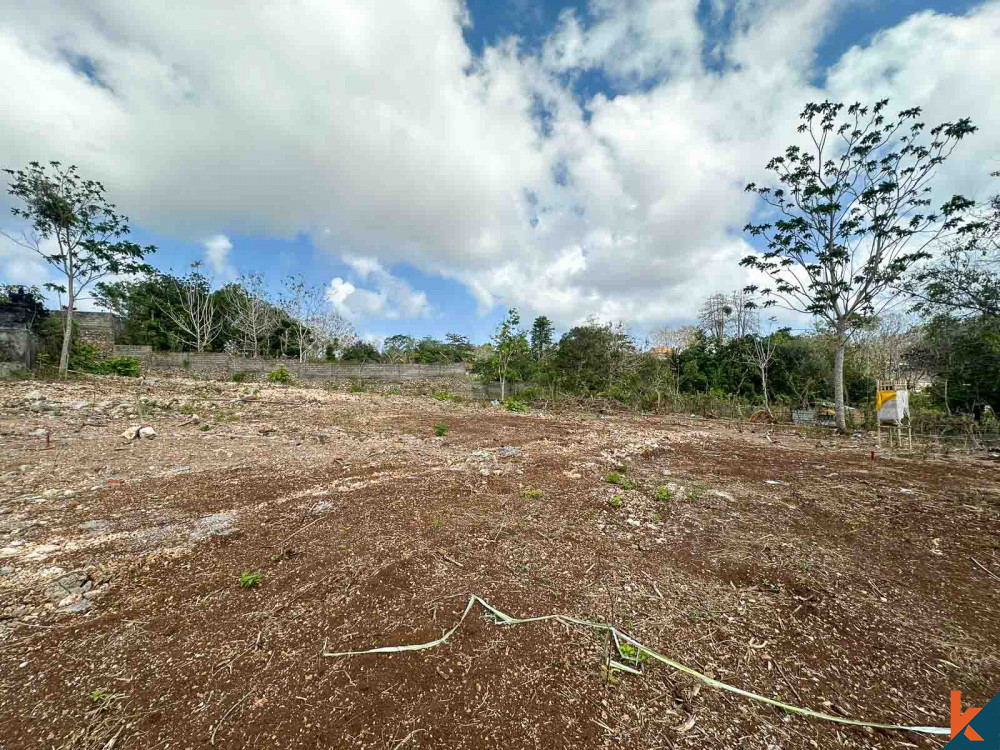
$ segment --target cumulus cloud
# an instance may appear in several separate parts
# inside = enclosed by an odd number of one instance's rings
[[[202,242],[205,249],[205,261],[212,274],[218,279],[224,282],[233,281],[237,275],[235,267],[230,263],[229,256],[233,246],[229,238],[223,234],[215,234]]]
[[[431,306],[426,294],[422,291],[413,289],[406,280],[392,274],[373,257],[344,256],[343,260],[352,270],[359,283],[367,283],[370,288],[360,287],[340,277],[333,278],[327,288],[327,298],[340,314],[351,320],[374,318],[396,320],[429,317]]]
[[[497,41],[475,57],[462,38],[468,14],[461,0],[365,0],[189,4],[179,8],[113,0],[97,5],[40,0],[0,5],[0,122],[0,156],[14,165],[42,155],[80,164],[85,173],[102,179],[137,224],[196,240],[224,225],[242,234],[309,235],[319,247],[350,258],[351,275],[331,281],[329,297],[346,315],[401,318],[426,315],[431,302],[386,270],[401,262],[465,283],[482,311],[506,304],[548,314],[565,326],[594,313],[648,326],[688,319],[707,294],[740,286],[751,278],[736,262],[750,249],[740,231],[758,207],[742,186],[763,179],[766,160],[795,139],[796,116],[806,100],[891,96],[898,107],[925,106],[929,120],[971,115],[983,130],[942,170],[942,184],[954,192],[984,190],[981,176],[995,168],[1000,109],[999,2],[988,2],[964,16],[920,13],[848,52],[828,73],[816,68],[816,50],[837,23],[845,3],[827,0],[711,0],[707,24],[728,24],[710,35],[699,21],[697,0],[592,0],[589,14],[564,13],[544,44],[527,49],[515,38]],[[618,94],[579,100],[574,86],[592,71],[614,82]]]

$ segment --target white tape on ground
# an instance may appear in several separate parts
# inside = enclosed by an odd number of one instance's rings
[[[938,735],[950,735],[950,728],[923,726],[888,724],[849,719],[785,703],[718,681],[674,660],[657,653],[611,625],[578,619],[567,615],[555,614],[524,618],[514,618],[497,609],[476,595],[472,595],[458,622],[440,638],[426,643],[379,647],[366,650],[329,653],[324,652],[323,657],[345,657],[369,654],[394,653],[425,650],[444,644],[461,626],[476,602],[496,617],[501,625],[515,625],[549,621],[555,621],[609,632],[634,646],[637,651],[635,662],[642,654],[702,681],[707,685],[734,693],[753,700],[774,706],[788,712],[845,725],[890,730],[899,730]],[[612,667],[639,674],[638,670],[612,661]],[[628,660],[630,655],[619,653],[622,657]]]

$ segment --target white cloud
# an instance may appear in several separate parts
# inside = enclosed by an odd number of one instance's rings
[[[237,272],[234,266],[230,263],[229,256],[233,246],[229,238],[222,234],[215,234],[202,242],[205,249],[205,261],[212,274],[220,281],[225,282],[234,280],[237,276]]]
[[[196,240],[224,225],[241,234],[310,235],[317,245],[346,258],[353,274],[330,282],[330,300],[355,318],[427,316],[430,300],[385,269],[402,262],[465,283],[481,308],[514,304],[524,312],[546,312],[563,326],[595,313],[648,326],[689,318],[707,293],[738,287],[751,278],[736,262],[749,249],[740,231],[757,206],[742,186],[765,178],[764,163],[796,138],[797,114],[806,100],[892,96],[894,107],[925,106],[929,121],[971,115],[982,130],[941,171],[947,190],[980,191],[1000,149],[999,2],[987,3],[967,17],[920,13],[845,54],[821,90],[815,50],[835,26],[845,3],[827,0],[712,0],[708,16],[733,20],[730,33],[710,40],[697,21],[696,0],[592,0],[589,18],[564,12],[550,40],[535,54],[509,38],[473,57],[461,34],[467,15],[461,0],[353,0],[258,4],[202,3],[179,7],[114,0],[98,5],[38,0],[0,5],[0,157],[16,166],[40,155],[78,163],[85,173],[101,179],[138,225]],[[593,69],[616,83],[624,93],[578,102],[571,86]],[[67,62],[83,54],[92,62],[90,79]],[[226,265],[229,249],[214,251]]]
[[[370,257],[343,256],[343,260],[352,270],[359,280],[370,284],[373,289],[363,288],[340,277],[333,278],[327,289],[327,298],[339,313],[351,320],[374,318],[396,320],[428,317],[432,308],[424,291],[414,290],[406,280],[392,274],[375,259]]]

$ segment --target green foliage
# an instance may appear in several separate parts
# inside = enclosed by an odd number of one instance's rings
[[[458,397],[446,390],[437,390],[433,392],[433,399],[440,401],[459,401]]]
[[[267,378],[269,382],[279,384],[288,385],[293,382],[293,378],[290,372],[282,364],[278,368],[268,373]]]
[[[608,500],[608,503],[612,508],[617,509],[621,507],[622,503],[621,497],[617,493]]]
[[[241,383],[256,381],[257,373],[250,370],[243,370],[232,373],[230,380],[235,383]]]
[[[532,499],[540,499],[544,498],[545,494],[542,490],[534,489],[529,490],[525,490],[522,494],[526,497]]]
[[[210,424],[206,423],[204,423],[199,427],[200,432],[201,431],[207,432],[212,428]]]
[[[624,478],[620,473],[616,471],[612,471],[603,477],[604,481],[610,484],[617,485],[622,485]]]
[[[515,412],[526,412],[530,411],[530,407],[527,403],[512,397],[503,400],[503,407],[508,411]]]
[[[645,663],[649,658],[649,653],[643,649],[627,642],[623,641],[619,643],[619,650],[620,654],[623,658],[636,664]]]
[[[440,529],[442,525],[441,521],[438,519],[434,519],[432,523],[432,527],[433,527],[435,531],[440,530]]]
[[[109,701],[113,694],[108,688],[96,688],[89,695],[90,700],[95,703],[103,705]]]
[[[247,589],[256,587],[261,581],[263,577],[263,573],[259,571],[243,571],[238,579],[240,588]]]
[[[654,513],[652,517],[652,521],[654,524],[658,524],[662,523],[662,519],[659,513]]]
[[[365,363],[379,363],[381,360],[381,355],[376,347],[371,343],[366,341],[358,340],[343,350],[341,354],[341,360],[346,361]]]
[[[550,319],[544,315],[536,318],[533,323],[530,334],[530,352],[531,356],[535,361],[539,361],[545,358],[551,350],[554,331],[554,327]]]
[[[668,487],[664,486],[659,486],[655,492],[654,499],[659,502],[669,502],[672,497],[672,492]]]
[[[97,361],[94,371],[104,374],[116,375],[126,377],[139,377],[141,373],[140,361],[136,358],[130,357],[119,357]]]
[[[433,427],[436,436],[441,437],[447,435],[450,430],[449,426],[442,422],[437,422]]]

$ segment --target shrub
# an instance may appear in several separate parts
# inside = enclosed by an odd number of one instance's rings
[[[612,471],[603,478],[605,482],[615,485],[621,485],[623,481],[621,474],[615,471]]]
[[[243,571],[239,578],[239,585],[241,588],[248,589],[255,587],[259,584],[263,576],[262,572],[256,571]]]
[[[361,393],[365,390],[360,380],[352,378],[348,388],[348,392],[354,394]]]
[[[529,403],[535,400],[542,398],[543,394],[543,390],[537,386],[529,386],[517,389],[517,398],[524,403]]]
[[[506,399],[503,403],[505,409],[512,412],[526,412],[530,410],[530,405],[512,397]]]
[[[672,494],[671,490],[665,486],[659,486],[657,489],[654,497],[656,501],[664,502],[668,502],[671,500]]]
[[[441,422],[437,422],[433,427],[436,436],[441,437],[447,435],[450,429],[447,424]]]
[[[615,494],[610,498],[608,502],[611,507],[616,509],[620,507],[622,503],[620,495]]]
[[[251,382],[255,379],[256,373],[250,370],[244,370],[233,373],[231,376],[231,381],[237,383]]]
[[[291,373],[282,364],[277,369],[270,372],[267,377],[269,382],[286,385],[292,384],[293,379]]]
[[[452,401],[457,400],[456,396],[452,394],[446,390],[439,390],[433,392],[433,399],[440,401]]]
[[[103,360],[97,363],[95,371],[101,374],[107,374],[128,377],[139,377],[141,373],[140,361],[136,358],[127,356]]]

